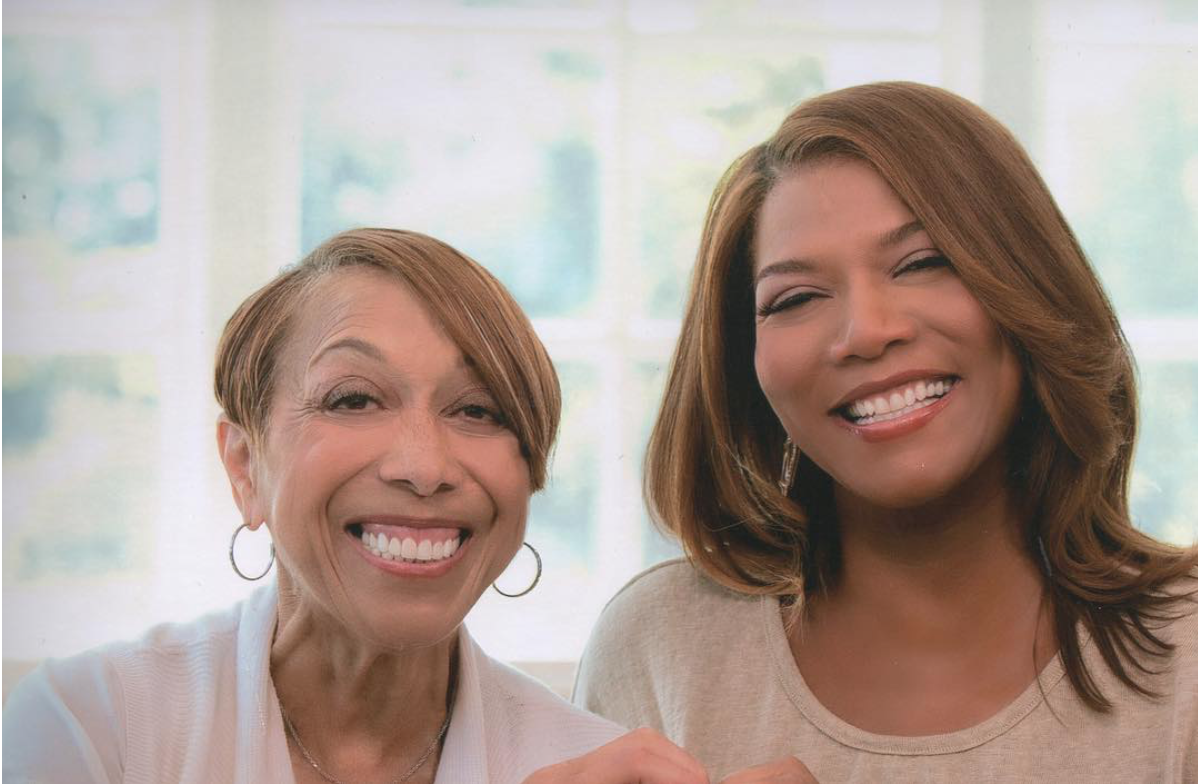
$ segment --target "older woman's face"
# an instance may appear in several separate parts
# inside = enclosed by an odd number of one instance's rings
[[[428,645],[452,633],[478,598],[514,555],[523,538],[531,486],[528,468],[513,432],[507,428],[494,400],[437,321],[408,288],[380,272],[364,270],[338,272],[321,286],[297,324],[278,366],[268,431],[254,469],[256,499],[270,528],[282,567],[305,600],[352,632],[385,645]]]

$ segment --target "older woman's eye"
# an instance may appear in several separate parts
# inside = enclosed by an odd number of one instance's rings
[[[362,392],[335,393],[327,400],[326,407],[330,410],[364,410],[377,403],[374,397],[369,394]]]
[[[459,413],[466,418],[479,421],[490,421],[499,424],[503,423],[503,416],[498,412],[486,406],[478,404],[470,404],[464,406],[459,409]]]
[[[503,414],[489,404],[475,403],[466,403],[452,408],[449,414],[472,427],[485,427],[491,429],[501,427],[507,427],[507,421]]]

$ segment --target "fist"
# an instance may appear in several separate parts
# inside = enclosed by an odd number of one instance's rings
[[[770,763],[745,769],[726,778],[720,784],[817,784],[817,781],[805,765],[795,757],[789,756]]]
[[[539,770],[526,779],[523,784],[709,784],[709,779],[703,767],[687,753],[654,730],[643,728],[631,732],[583,756]]]

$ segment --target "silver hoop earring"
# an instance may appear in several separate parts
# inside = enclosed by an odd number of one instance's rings
[[[242,523],[234,532],[231,538],[229,549],[229,559],[234,572],[241,578],[248,581],[256,581],[263,578],[271,569],[275,560],[275,551],[273,541],[270,546],[270,559],[264,570],[258,576],[249,576],[242,572],[236,563],[235,552],[235,545],[238,537],[242,530],[249,527],[249,523]]]
[[[798,459],[798,449],[790,437],[787,437],[785,442],[782,466],[780,478],[778,482],[779,489],[784,496],[788,496],[794,479],[796,466]]]
[[[492,586],[495,591],[503,596],[510,598],[517,598],[525,595],[531,592],[539,582],[542,575],[543,566],[541,557],[537,550],[528,542],[523,542],[523,546],[528,548],[533,554],[536,560],[536,565],[537,571],[534,579],[530,586],[518,593],[507,593],[500,589],[493,582]]]

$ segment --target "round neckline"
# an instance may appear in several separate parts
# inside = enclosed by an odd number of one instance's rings
[[[882,735],[866,731],[843,720],[824,706],[811,691],[793,657],[784,627],[779,597],[763,595],[759,602],[766,647],[782,689],[799,712],[820,731],[838,743],[864,751],[883,754],[916,756],[958,753],[981,745],[1009,731],[1038,707],[1063,678],[1066,671],[1060,654],[1056,653],[1021,694],[991,717],[976,725],[948,733],[916,736]],[[1084,650],[1090,642],[1088,635],[1081,635],[1080,650]]]

